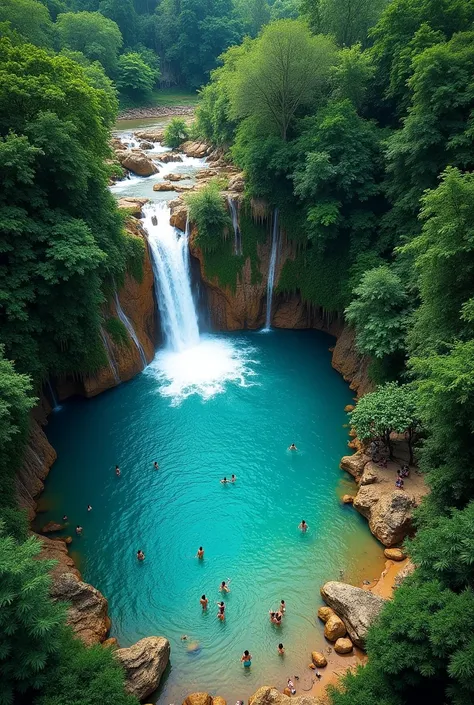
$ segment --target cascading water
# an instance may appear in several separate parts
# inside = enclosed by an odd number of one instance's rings
[[[120,303],[117,291],[115,291],[114,296],[115,303],[117,315],[125,327],[131,338],[138,349],[143,366],[143,370],[147,367],[147,362],[144,350],[130,321],[122,309]]]
[[[273,215],[272,238],[272,242],[270,259],[267,283],[267,296],[266,315],[265,326],[263,330],[265,333],[271,329],[271,318],[272,302],[275,273],[279,250],[280,244],[279,217],[278,210],[276,207]]]
[[[236,201],[230,196],[228,196],[227,199],[231,215],[233,225],[234,233],[234,255],[242,255],[242,244],[241,235],[238,218],[238,214]]]
[[[100,330],[101,337],[107,356],[108,362],[115,381],[118,385],[121,382],[117,367],[110,344],[105,332],[101,325]]]
[[[53,411],[57,411],[62,408],[60,404],[59,404],[52,386],[50,381],[48,378],[47,383],[47,384],[51,398],[52,403],[53,407]]]
[[[174,352],[180,352],[199,345],[199,330],[197,313],[192,294],[189,261],[189,226],[186,227],[186,232],[182,234],[169,223],[170,209],[166,202],[145,206],[144,211],[144,227],[147,232],[151,255],[161,321],[166,346]]]

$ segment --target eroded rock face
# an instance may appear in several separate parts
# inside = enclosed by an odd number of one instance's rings
[[[369,457],[363,454],[359,453],[354,454],[349,456],[345,456],[341,459],[340,464],[340,468],[350,473],[358,483],[362,475],[366,466],[370,459]]]
[[[52,598],[70,603],[67,613],[67,623],[71,626],[78,637],[88,646],[104,641],[110,628],[110,620],[107,614],[108,610],[108,604],[106,598],[95,588],[91,585],[82,581],[71,572],[64,572],[54,578],[51,592]]]
[[[387,601],[373,594],[369,591],[341,582],[331,581],[325,584],[320,591],[324,600],[343,621],[352,642],[361,648],[364,648],[368,629],[377,617]]]
[[[32,417],[30,426],[29,437],[22,464],[15,476],[15,489],[19,508],[26,510],[30,521],[36,516],[36,503],[35,498],[40,494],[44,487],[44,480],[48,474],[57,456],[56,452],[49,442],[39,422]]]
[[[334,348],[332,360],[332,366],[341,373],[344,379],[350,383],[350,388],[356,391],[357,395],[361,396],[374,390],[375,386],[370,380],[368,375],[369,359],[361,355],[357,349],[355,339],[355,331],[345,324]]]
[[[249,699],[249,705],[319,705],[319,701],[316,697],[307,695],[303,696],[289,696],[279,692],[275,687],[263,686],[258,690]]]
[[[200,142],[186,141],[180,145],[180,150],[189,157],[201,158],[205,157],[209,150],[209,145],[204,142]]]
[[[162,637],[153,636],[142,639],[130,647],[118,649],[113,653],[124,669],[126,678],[126,690],[140,700],[142,700],[155,691],[160,683],[161,677],[169,661],[170,649],[169,641]]]
[[[138,151],[132,151],[128,150],[124,152],[116,152],[118,160],[123,168],[125,168],[139,176],[147,177],[158,172],[158,168],[150,158],[142,152]]]

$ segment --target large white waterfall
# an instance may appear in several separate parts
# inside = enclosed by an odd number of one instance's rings
[[[199,337],[198,317],[192,294],[189,259],[188,226],[185,233],[181,233],[169,223],[170,209],[167,203],[160,202],[144,206],[144,227],[147,232],[151,255],[162,328],[166,346],[177,353],[198,345]]]
[[[264,331],[269,331],[271,327],[271,317],[273,292],[275,273],[280,245],[279,215],[276,207],[273,216],[272,237],[272,241],[270,259],[267,283],[267,292],[266,317]]]
[[[227,199],[231,215],[233,225],[234,233],[234,255],[242,255],[242,242],[240,229],[239,225],[237,205],[235,199],[228,195]]]
[[[131,322],[126,315],[121,307],[117,291],[115,291],[114,297],[117,315],[121,322],[122,322],[131,338],[138,349],[143,366],[143,370],[147,366],[147,362],[144,350],[138,338]]]

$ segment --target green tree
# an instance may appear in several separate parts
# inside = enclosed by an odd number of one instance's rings
[[[313,31],[334,36],[339,46],[350,46],[358,42],[366,46],[369,29],[375,25],[389,0],[302,0],[302,11],[307,18]]]
[[[366,106],[366,98],[368,89],[374,74],[374,69],[370,54],[362,51],[360,44],[356,44],[351,47],[343,49],[338,53],[338,63],[332,68],[332,77],[334,85],[331,97],[335,100],[340,100],[349,99],[357,110],[360,111]]]
[[[75,13],[70,12],[59,15],[56,25],[59,37],[61,48],[65,48],[83,53],[91,61],[99,61],[109,76],[115,75],[118,54],[123,42],[120,30],[116,23],[97,12],[88,12],[84,11]]]
[[[356,328],[356,339],[358,350],[362,353],[379,359],[403,349],[406,335],[408,298],[400,278],[388,266],[384,265],[365,272],[359,285],[354,291],[355,297],[345,311],[346,319]]]
[[[51,47],[53,42],[53,25],[47,8],[42,4],[35,0],[2,0],[0,7],[0,22],[9,22],[11,28],[19,33],[24,40],[40,47]],[[4,36],[1,32],[0,36]]]
[[[137,41],[138,19],[132,0],[101,0],[99,4],[99,9],[101,14],[113,21],[118,27],[123,38],[125,47],[133,47]]]
[[[303,22],[292,20],[281,20],[267,26],[236,64],[234,76],[230,89],[231,115],[240,119],[251,116],[259,120],[266,127],[268,132],[277,134],[284,142],[287,138],[289,127],[299,109],[315,105],[327,89],[330,71],[336,60],[336,50],[329,38],[312,36]]]
[[[155,85],[158,76],[158,72],[150,67],[138,52],[129,52],[120,56],[118,62],[117,86],[121,91],[134,97],[145,98],[149,96]]]
[[[187,139],[189,133],[189,129],[184,119],[174,116],[165,129],[164,140],[165,145],[176,149],[183,141]]]
[[[270,20],[271,9],[266,0],[235,0],[235,7],[237,15],[242,22],[245,33],[251,37],[256,37],[263,25],[267,24]]]
[[[0,524],[0,704],[7,705],[12,702],[15,693],[24,693],[30,689],[39,689],[46,683],[48,676],[47,666],[53,656],[59,652],[61,645],[61,628],[64,618],[64,610],[58,605],[53,605],[49,597],[50,578],[48,573],[54,562],[33,560],[40,550],[40,544],[34,537],[30,537],[23,543],[18,543],[10,536],[5,536]]]
[[[407,433],[410,450],[410,462],[413,462],[412,440],[419,423],[419,415],[417,407],[417,401],[416,388],[411,385],[400,385],[394,382],[389,382],[378,387],[376,391],[364,395],[358,402],[355,409],[350,413],[350,422],[356,431],[358,438],[364,441],[379,438],[383,440],[387,447],[391,452],[390,436],[392,432],[399,433]]]
[[[195,241],[196,245],[201,248],[204,252],[212,252],[218,249],[227,228],[231,227],[231,221],[228,213],[225,207],[223,198],[217,183],[211,181],[207,186],[195,193],[186,196],[186,200],[189,210],[189,220],[197,226],[197,235]]]

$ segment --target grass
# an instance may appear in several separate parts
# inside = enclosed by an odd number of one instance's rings
[[[127,109],[141,107],[145,108],[156,107],[185,106],[193,106],[197,105],[199,97],[197,92],[187,88],[178,87],[158,89],[152,92],[151,96],[145,101],[134,101],[131,97],[119,95],[120,110],[123,111]]]

